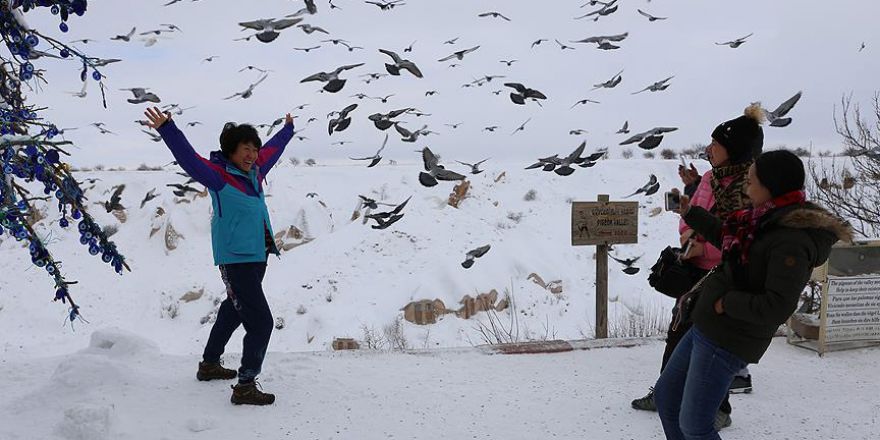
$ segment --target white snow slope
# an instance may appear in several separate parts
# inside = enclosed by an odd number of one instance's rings
[[[280,398],[272,408],[237,408],[230,406],[228,383],[198,383],[193,376],[223,286],[210,258],[209,200],[201,197],[178,205],[164,183],[184,181],[172,172],[103,171],[77,174],[101,179],[88,194],[96,203],[110,196],[102,192],[117,184],[126,183],[122,198],[128,217],[124,224],[98,206],[92,209],[102,223],[119,225],[114,238],[134,271],[117,277],[79,244],[76,232],[38,224],[69,278],[79,280],[72,292],[89,324],[64,325],[65,306],[52,302],[51,280],[29,263],[26,250],[5,235],[0,246],[4,279],[0,286],[0,396],[0,439],[27,439],[456,438],[663,438],[656,415],[629,410],[630,399],[643,395],[656,378],[663,344],[547,355],[489,356],[441,348],[483,344],[476,321],[487,322],[485,312],[467,320],[448,314],[429,327],[403,322],[403,334],[411,347],[441,350],[419,355],[367,351],[339,353],[328,348],[335,337],[364,338],[364,327],[379,331],[401,315],[400,308],[414,300],[439,298],[452,309],[465,294],[510,290],[517,307],[518,339],[576,339],[593,336],[595,271],[594,248],[570,246],[570,200],[592,201],[603,191],[616,201],[643,185],[651,172],[661,178],[661,192],[640,200],[640,244],[616,247],[619,257],[643,256],[637,276],[626,276],[612,260],[609,274],[612,324],[629,319],[665,323],[671,303],[646,285],[647,271],[661,248],[676,241],[677,216],[667,213],[652,218],[647,214],[662,203],[662,192],[678,184],[675,161],[606,160],[566,178],[538,170],[522,171],[523,164],[490,163],[486,173],[470,177],[474,187],[459,209],[445,205],[452,183],[426,189],[417,183],[418,166],[411,164],[378,167],[281,165],[269,176],[268,202],[276,232],[295,224],[314,240],[271,259],[264,286],[275,316],[285,319],[285,327],[274,332],[261,381]],[[762,363],[753,369],[756,393],[734,399],[734,425],[724,436],[760,439],[875,438],[880,388],[874,377],[880,350],[833,353],[824,359],[776,340]],[[397,204],[412,195],[403,220],[381,232],[349,220],[359,193]],[[166,252],[162,232],[149,239],[153,213],[160,205],[182,238],[176,250]],[[489,243],[493,248],[468,271],[459,266],[467,250]],[[534,271],[546,280],[562,280],[563,291],[559,298],[525,278]],[[234,335],[225,357],[228,366],[237,366],[241,332]],[[154,186],[162,195],[139,209],[141,197]],[[179,300],[186,292],[204,288],[205,294],[191,303]],[[537,191],[534,201],[523,200],[530,188]],[[509,323],[510,309],[497,315]]]

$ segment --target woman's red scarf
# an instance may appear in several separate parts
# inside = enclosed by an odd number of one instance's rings
[[[754,239],[754,235],[763,216],[773,209],[796,204],[803,204],[806,200],[805,191],[798,190],[781,195],[766,202],[759,206],[736,211],[729,216],[722,226],[722,253],[727,254],[736,247],[740,253],[740,260],[743,265],[748,264],[748,256],[750,247]]]

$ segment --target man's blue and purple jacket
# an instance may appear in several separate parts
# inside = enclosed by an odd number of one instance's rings
[[[266,207],[262,183],[268,173],[276,163],[293,135],[293,124],[287,124],[260,149],[257,160],[249,172],[245,173],[233,164],[219,151],[210,152],[210,160],[199,155],[173,121],[169,120],[157,129],[180,166],[194,179],[208,188],[212,200],[213,214],[211,225],[214,265],[257,262],[266,261],[266,243],[270,243],[270,252],[279,255],[278,249],[271,238],[273,234],[268,211]]]

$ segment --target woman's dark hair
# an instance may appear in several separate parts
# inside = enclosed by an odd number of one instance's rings
[[[228,122],[224,126],[220,136],[220,144],[221,152],[227,157],[233,156],[239,144],[244,143],[251,143],[259,150],[262,146],[262,142],[256,129],[252,126],[248,124],[237,125],[232,122]]]

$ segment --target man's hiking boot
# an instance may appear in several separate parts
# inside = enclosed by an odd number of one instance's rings
[[[633,400],[631,404],[634,409],[648,411],[658,411],[654,399],[654,391],[652,386],[647,395],[641,398]]]
[[[729,390],[730,394],[736,394],[745,393],[747,394],[752,392],[752,386],[751,375],[745,376],[735,376]]]
[[[232,390],[231,403],[238,405],[269,405],[274,403],[275,399],[275,394],[265,393],[260,390],[256,381],[243,383],[232,386]]]
[[[731,426],[732,422],[730,414],[726,413],[723,411],[717,411],[714,422],[714,427],[716,431],[720,431],[725,428]]]
[[[224,368],[220,363],[212,363],[200,362],[197,374],[197,379],[200,381],[208,381],[217,379],[228,380],[236,378],[238,374],[236,370]]]

